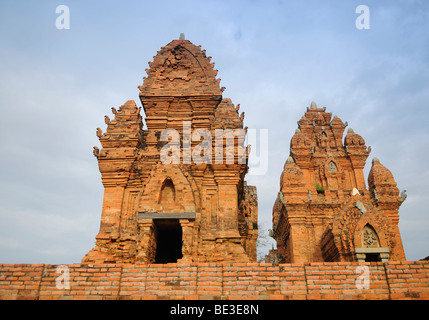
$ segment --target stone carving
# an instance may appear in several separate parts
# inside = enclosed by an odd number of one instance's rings
[[[367,226],[366,226],[363,231],[362,237],[363,247],[368,248],[380,247],[378,237],[374,230],[371,228]]]

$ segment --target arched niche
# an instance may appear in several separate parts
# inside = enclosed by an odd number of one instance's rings
[[[325,131],[322,131],[322,132],[320,136],[319,141],[320,147],[325,148],[328,146],[328,137]]]
[[[380,246],[380,241],[378,236],[376,232],[370,224],[367,224],[363,229],[361,235],[361,239],[362,247],[365,248],[379,248]]]
[[[362,228],[361,234],[361,248],[355,248],[355,254],[357,262],[388,262],[390,255],[390,251],[388,247],[381,247],[380,239],[375,229],[368,223]]]
[[[337,172],[337,168],[336,164],[332,161],[330,161],[328,165],[328,171],[331,172]]]
[[[176,191],[173,182],[170,178],[166,178],[163,183],[159,194],[159,198],[158,203],[161,205],[171,205],[175,203],[176,201]]]
[[[180,213],[187,212],[199,212],[200,208],[200,196],[198,188],[193,178],[186,171],[181,169],[179,165],[172,164],[168,166],[160,165],[153,169],[149,179],[146,184],[139,202],[139,212],[149,212],[153,213],[172,212]]]
[[[328,189],[333,190],[340,190],[342,187],[342,173],[341,169],[337,163],[330,157],[325,163],[324,167],[325,177],[328,185]]]

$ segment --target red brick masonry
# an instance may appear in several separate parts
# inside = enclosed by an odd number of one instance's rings
[[[349,262],[299,264],[281,264],[277,266],[267,263],[234,263],[230,264],[202,263],[179,264],[121,265],[87,265],[75,264],[67,265],[70,278],[70,289],[57,289],[56,279],[65,274],[57,273],[57,265],[33,264],[0,264],[0,300],[21,299],[80,299],[176,299],[197,300],[220,299],[332,299],[429,299],[429,261],[403,261],[386,263],[378,262],[365,263]],[[363,265],[369,267],[369,289],[358,289],[356,283],[361,274],[358,267]]]

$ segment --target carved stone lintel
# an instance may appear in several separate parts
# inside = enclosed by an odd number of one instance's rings
[[[150,213],[138,213],[138,220],[149,219],[195,219],[196,215],[196,213],[195,212],[181,213],[152,213],[148,212]]]

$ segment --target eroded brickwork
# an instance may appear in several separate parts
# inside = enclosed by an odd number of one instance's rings
[[[361,136],[349,128],[343,143],[343,136],[346,126],[339,118],[312,103],[298,123],[298,127],[290,143],[290,154],[284,166],[280,181],[280,190],[273,208],[273,236],[277,243],[277,250],[270,251],[266,261],[279,262],[294,262],[303,263],[329,261],[385,261],[392,260],[399,261],[406,260],[398,227],[399,217],[398,210],[405,197],[400,195],[395,181],[390,171],[382,165],[378,159],[374,157],[366,188],[363,170],[370,150]]]
[[[105,133],[97,129],[102,149],[94,148],[94,154],[97,158],[104,188],[104,196],[100,230],[96,238],[96,246],[83,258],[82,263],[115,263],[119,262],[140,263],[169,262],[256,261],[257,215],[257,203],[256,188],[247,185],[244,179],[247,169],[248,151],[243,141],[234,138],[232,148],[228,148],[229,142],[227,135],[231,132],[245,133],[243,126],[244,113],[239,114],[239,106],[235,106],[230,99],[222,97],[223,88],[216,77],[217,71],[205,51],[186,40],[174,40],[160,50],[152,61],[140,89],[140,101],[146,116],[144,129],[141,110],[133,100],[128,101],[117,110],[112,108],[114,118],[105,117],[107,128]],[[216,145],[218,131],[225,133],[225,137]],[[211,140],[200,134],[201,132],[210,134]]]

